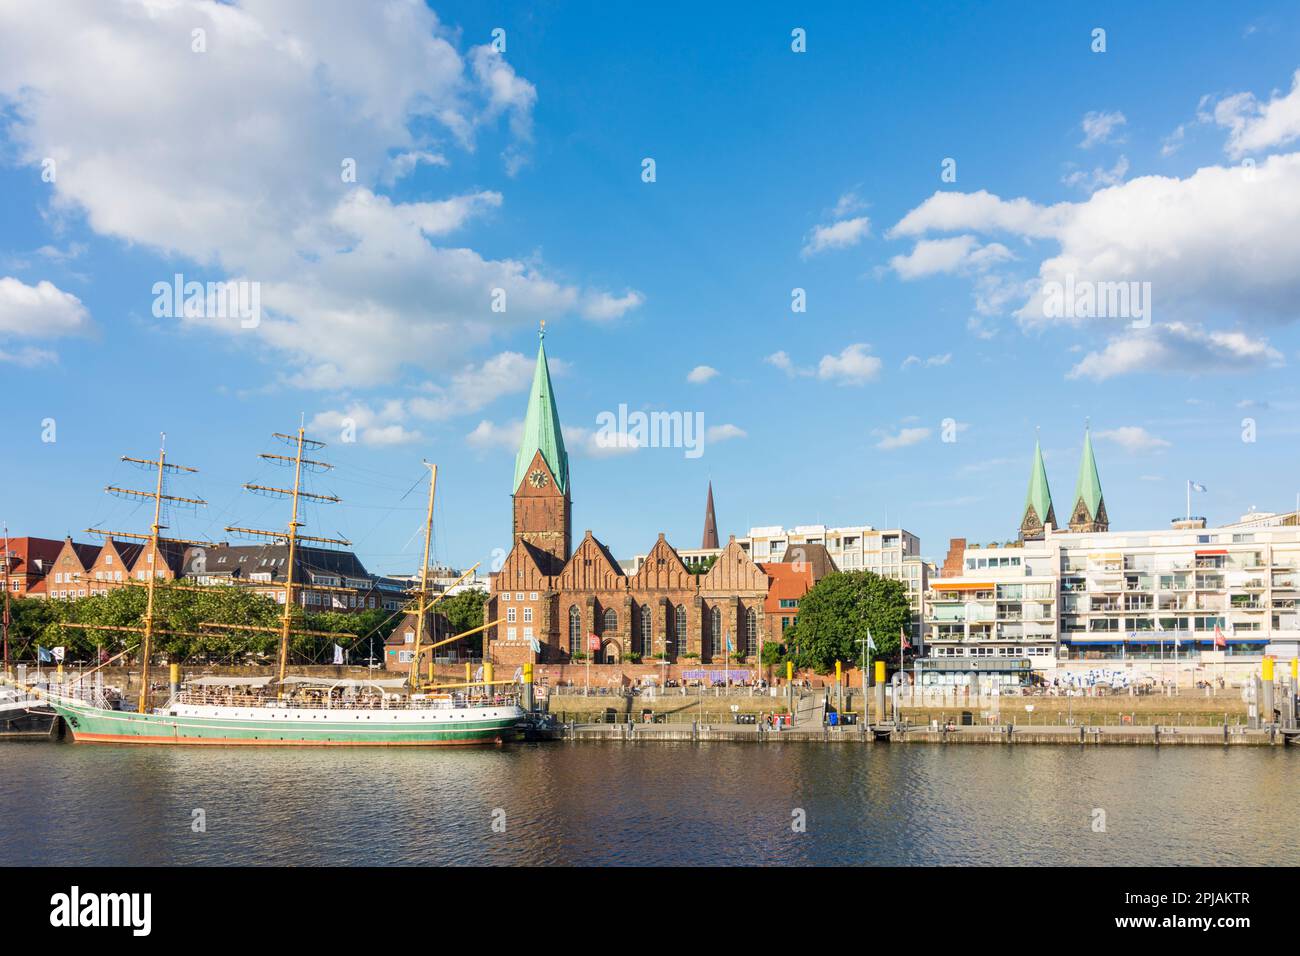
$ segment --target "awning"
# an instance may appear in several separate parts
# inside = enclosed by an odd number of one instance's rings
[[[931,584],[933,590],[971,591],[976,590],[992,590],[995,586],[993,582],[948,582],[936,581]]]
[[[247,687],[262,688],[272,682],[273,677],[269,676],[205,676],[186,680],[185,683],[190,686],[211,687]]]
[[[371,687],[395,689],[405,686],[408,682],[406,678],[397,678],[370,680],[346,678],[338,678],[299,676],[287,676],[280,683],[288,685],[305,685],[334,688],[339,687],[348,688]]]
[[[1226,556],[1228,553],[1227,549],[1207,549],[1205,550],[1195,550],[1195,556]]]

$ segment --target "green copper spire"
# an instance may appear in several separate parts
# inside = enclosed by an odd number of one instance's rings
[[[1040,442],[1036,441],[1033,463],[1021,528],[1022,536],[1040,537],[1044,524],[1050,523],[1055,527],[1056,521],[1045,466],[1041,452]]]
[[[562,436],[560,420],[554,398],[544,346],[544,324],[539,333],[539,350],[524,423],[520,448],[517,456],[513,488],[518,490],[536,453],[541,452],[556,481],[560,492],[568,491],[568,460]]]
[[[1075,509],[1081,500],[1087,510],[1089,519],[1094,522],[1098,520],[1103,498],[1099,477],[1090,436],[1090,429],[1086,429],[1081,463],[1075,493]]]

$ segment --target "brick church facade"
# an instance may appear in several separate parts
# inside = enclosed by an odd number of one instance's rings
[[[500,570],[493,575],[483,623],[498,622],[484,633],[484,659],[510,668],[526,662],[563,663],[588,656],[595,662],[618,663],[631,654],[715,663],[758,658],[763,640],[773,638],[764,614],[771,578],[732,538],[706,573],[693,574],[661,533],[638,573],[627,576],[607,548],[588,529],[573,546],[570,474],[543,343],[539,350],[514,476],[512,548]]]

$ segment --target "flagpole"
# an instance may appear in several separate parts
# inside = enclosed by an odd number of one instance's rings
[[[1187,503],[1186,510],[1186,519],[1190,522],[1190,504],[1191,484],[1191,480],[1187,479],[1186,498]]]

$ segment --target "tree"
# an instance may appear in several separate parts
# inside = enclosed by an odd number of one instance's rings
[[[801,599],[797,619],[783,637],[797,667],[809,667],[823,674],[833,669],[836,659],[850,664],[861,660],[863,644],[869,631],[876,649],[872,656],[898,656],[900,630],[909,627],[910,615],[906,588],[902,581],[884,578],[870,571],[854,571],[832,574],[823,578]]]
[[[450,626],[449,637],[484,625],[483,610],[488,594],[480,588],[470,588],[442,600],[432,609],[441,614],[448,620]]]

